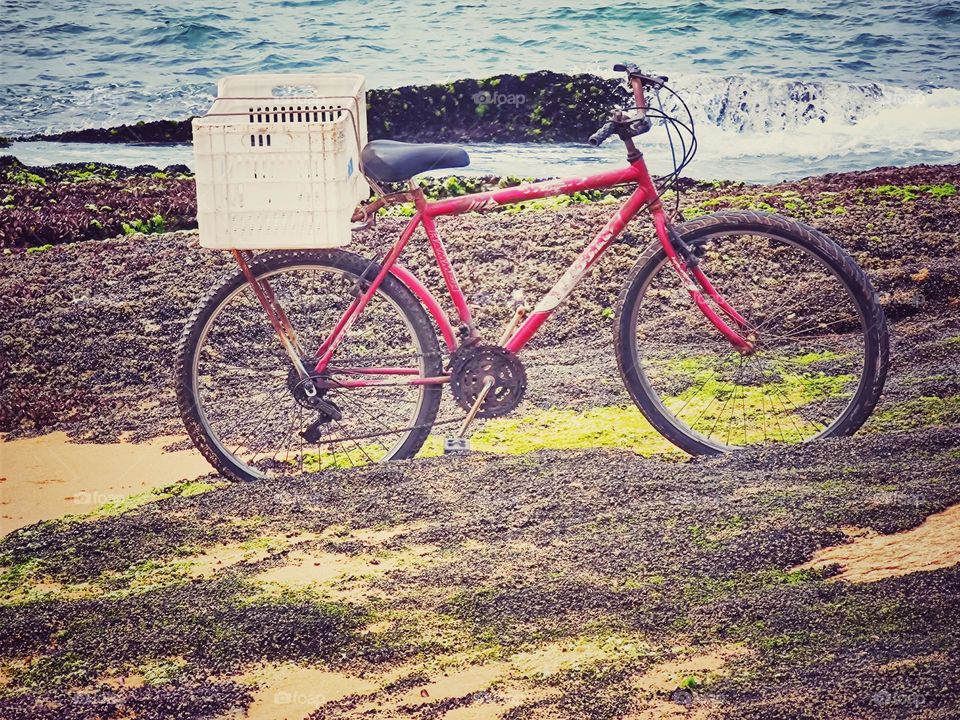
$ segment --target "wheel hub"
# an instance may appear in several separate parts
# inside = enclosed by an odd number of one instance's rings
[[[524,367],[515,354],[501,347],[492,345],[474,345],[460,348],[454,355],[451,373],[451,389],[458,404],[466,410],[470,410],[489,379],[492,385],[477,413],[477,417],[490,418],[505,415],[517,407],[525,392],[527,381]]]
[[[301,379],[295,368],[291,368],[287,378],[287,386],[296,402],[303,407],[327,416],[327,420],[333,419],[338,420],[342,417],[340,410],[337,405],[324,397],[329,390],[325,388],[318,388],[316,384],[318,380],[327,379],[321,374],[313,374],[305,379]],[[306,368],[312,365],[308,362],[304,362]]]

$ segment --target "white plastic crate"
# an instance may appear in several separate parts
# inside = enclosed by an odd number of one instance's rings
[[[369,187],[359,168],[359,152],[366,142],[366,110],[364,76],[356,74],[265,74],[227,77],[219,81],[217,98],[208,114],[193,121],[193,135],[200,243],[203,247],[226,249],[285,249],[335,247],[350,243],[350,217],[359,202],[369,197]]]

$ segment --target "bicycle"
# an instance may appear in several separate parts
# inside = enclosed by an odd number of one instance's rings
[[[620,373],[631,398],[653,427],[679,448],[691,454],[714,454],[756,445],[799,442],[854,433],[873,411],[883,387],[888,364],[888,334],[883,311],[868,277],[834,241],[807,225],[776,215],[750,211],[723,211],[674,225],[660,201],[697,150],[692,113],[663,77],[648,76],[627,62],[614,68],[626,73],[635,106],[616,109],[589,141],[596,146],[616,134],[627,150],[628,166],[583,177],[537,182],[429,202],[413,177],[424,171],[467,166],[467,152],[453,145],[420,145],[378,140],[364,146],[360,165],[377,198],[355,212],[356,227],[370,227],[381,207],[411,201],[416,211],[383,259],[368,259],[342,249],[263,253],[232,251],[240,269],[212,288],[186,324],[176,364],[177,398],[186,429],[199,450],[223,475],[238,480],[294,475],[330,467],[410,458],[420,450],[435,424],[444,384],[465,413],[451,447],[456,448],[475,418],[500,417],[517,408],[528,380],[519,353],[635,216],[646,209],[657,235],[625,281],[616,312],[614,341]],[[635,183],[633,192],[530,313],[519,307],[496,344],[481,339],[435,226],[435,217],[479,211],[514,202]],[[429,290],[397,261],[418,228],[422,226],[456,313],[456,328]],[[666,126],[672,150],[675,132],[683,153],[673,172],[655,184],[634,141],[656,122]],[[659,92],[669,91],[686,111],[686,122],[664,111]],[[407,189],[388,193],[382,184],[404,182]],[[647,100],[652,91],[659,108]]]

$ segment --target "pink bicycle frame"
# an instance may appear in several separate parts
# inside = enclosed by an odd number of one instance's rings
[[[314,356],[317,360],[315,370],[319,375],[327,369],[338,346],[388,275],[392,274],[408,286],[432,315],[450,352],[456,349],[455,333],[447,315],[426,287],[396,262],[419,226],[423,227],[461,325],[471,337],[475,332],[470,311],[435,225],[435,217],[456,215],[534,199],[631,183],[637,183],[636,189],[519,326],[508,337],[503,347],[517,354],[572,291],[590,268],[603,254],[638,212],[647,206],[652,216],[657,236],[671,265],[679,275],[695,304],[738,352],[749,353],[753,346],[708,303],[707,297],[742,331],[747,329],[747,323],[725,300],[696,265],[692,267],[679,255],[670,237],[668,220],[659,201],[657,192],[642,157],[626,167],[583,177],[539,182],[432,202],[428,202],[419,188],[413,190],[416,212],[382,262],[376,275],[358,294]],[[436,384],[449,382],[448,376],[419,377],[419,371],[409,367],[337,368],[338,375],[353,375],[357,378],[331,381],[330,387],[358,387],[388,384]],[[286,318],[282,317],[274,325],[284,325]]]

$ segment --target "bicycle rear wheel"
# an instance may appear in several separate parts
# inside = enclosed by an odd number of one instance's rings
[[[214,287],[191,316],[182,338],[176,367],[178,404],[189,436],[208,460],[225,476],[238,480],[297,475],[333,467],[347,467],[414,456],[424,443],[439,408],[441,386],[400,384],[403,377],[441,375],[440,348],[430,320],[416,298],[402,283],[389,275],[340,343],[323,378],[331,388],[318,391],[320,403],[305,394],[306,383],[299,378],[244,274],[237,272]],[[305,351],[304,364],[310,371],[317,362],[312,357],[354,299],[358,278],[377,273],[377,265],[354,254],[336,250],[263,254],[249,265],[256,279],[268,282]],[[361,378],[375,378],[396,384],[346,388],[339,384]],[[407,369],[408,375],[363,374],[363,370],[388,366]]]
[[[756,352],[740,355],[695,306],[659,244],[651,247],[637,263],[621,295],[616,330],[617,356],[623,380],[634,401],[655,428],[677,446],[692,454],[712,454],[755,445],[798,442],[854,433],[872,412],[883,388],[888,362],[888,335],[883,311],[867,276],[837,244],[814,229],[778,216],[754,212],[722,212],[682,224],[676,229],[685,242],[702,250],[701,267],[719,292],[745,317],[756,337]]]

